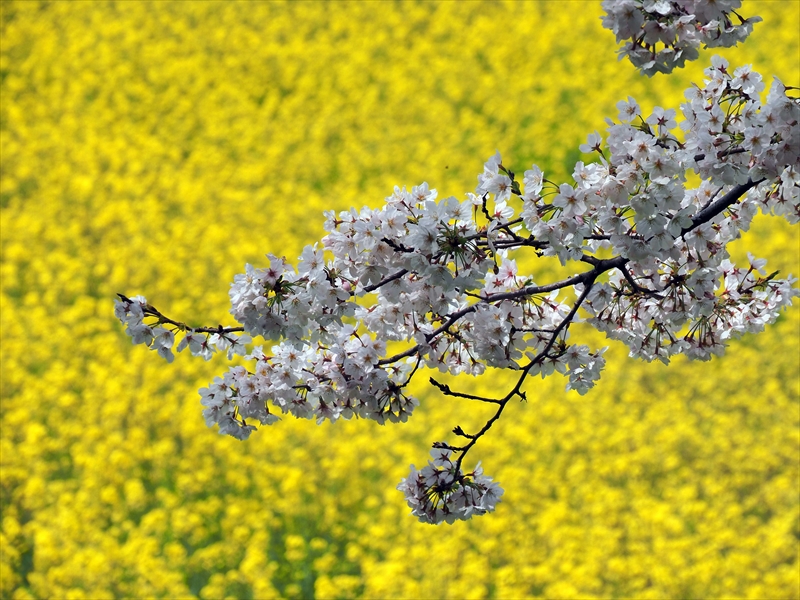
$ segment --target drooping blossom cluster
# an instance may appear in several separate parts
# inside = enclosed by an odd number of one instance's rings
[[[575,165],[572,183],[555,184],[535,165],[525,172],[521,183],[497,153],[486,162],[474,193],[442,199],[425,183],[409,189],[397,187],[381,207],[325,214],[326,237],[304,250],[296,267],[272,254],[266,267],[247,266],[230,287],[231,313],[241,327],[192,327],[164,316],[142,297],[119,297],[116,313],[136,343],[145,343],[171,362],[175,334],[184,336],[176,348],[207,359],[217,350],[244,357],[253,367],[235,366],[200,392],[205,423],[241,440],[286,414],[319,422],[360,417],[383,423],[406,421],[419,402],[407,393],[408,383],[422,366],[446,373],[480,375],[488,367],[508,368],[520,374],[517,385],[503,397],[489,398],[458,392],[432,378],[431,382],[445,395],[495,404],[496,412],[477,433],[454,429],[465,445],[435,444],[434,460],[419,472],[414,469],[400,487],[415,515],[429,523],[448,522],[492,511],[503,491],[477,468],[465,474],[463,458],[498,418],[512,397],[525,398],[523,383],[528,375],[562,373],[569,388],[585,394],[601,376],[605,348],[593,349],[570,341],[570,325],[581,318],[629,347],[631,356],[667,362],[678,353],[703,360],[722,352],[729,338],[760,330],[799,294],[792,279],[766,273],[763,260],[750,257],[747,266],[734,266],[726,249],[746,229],[757,210],[786,217],[792,224],[800,220],[800,106],[776,79],[762,103],[763,81],[746,66],[731,72],[723,59],[715,58],[703,86],[690,87],[679,111],[657,107],[647,116],[631,97],[619,103],[618,123],[611,121],[605,138],[594,132],[580,149],[595,158]],[[578,273],[562,281],[539,283],[532,274],[521,273],[515,257],[527,254],[554,256]],[[246,355],[253,336],[275,341],[268,351],[257,345]],[[691,169],[703,179],[699,187],[688,189],[686,175]]]
[[[730,47],[744,41],[752,32],[754,24],[761,21],[760,17],[741,18],[736,11],[742,5],[740,0],[605,0],[601,3],[605,14],[602,20],[604,27],[614,32],[617,42],[625,42],[618,52],[620,60],[627,56],[633,65],[646,75],[651,76],[656,73],[670,73],[673,69],[698,58],[700,45],[707,47]]]
[[[414,515],[422,522],[435,524],[443,522],[452,523],[458,520],[466,520],[475,515],[481,515],[493,511],[504,491],[489,477],[484,476],[479,463],[471,473],[463,473],[457,461],[453,459],[452,450],[441,448],[435,448],[430,452],[433,459],[428,465],[418,472],[412,464],[410,476],[402,480],[398,487],[405,495]]]

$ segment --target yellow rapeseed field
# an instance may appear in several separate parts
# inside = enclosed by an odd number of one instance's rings
[[[201,325],[229,324],[227,288],[247,262],[263,267],[268,252],[293,258],[322,235],[322,210],[379,205],[395,186],[427,182],[443,196],[472,192],[484,161],[499,148],[506,164],[520,172],[535,161],[554,179],[567,179],[586,136],[616,114],[615,103],[632,94],[648,112],[653,106],[677,107],[691,81],[700,81],[713,52],[670,76],[642,79],[627,62],[617,62],[613,34],[601,28],[599,1],[503,2],[50,2],[2,0],[0,75],[2,275],[2,382],[0,598],[351,598],[603,598],[798,598],[800,594],[800,307],[796,304],[763,334],[734,342],[724,358],[707,363],[642,364],[612,343],[602,381],[585,397],[565,392],[561,377],[530,381],[527,404],[515,404],[472,454],[507,491],[496,513],[447,527],[418,524],[395,487],[412,464],[425,465],[430,443],[482,422],[490,407],[462,404],[419,385],[422,405],[408,424],[382,427],[362,420],[320,426],[287,418],[241,442],[205,427],[196,390],[226,368],[224,356],[207,363],[181,353],[172,365],[128,339],[113,313],[114,293],[143,294],[166,314]],[[769,80],[776,74],[788,85],[800,85],[800,2],[746,2],[741,14],[765,17],[743,47],[722,51],[732,65],[751,64]],[[769,259],[767,269],[800,275],[799,228],[763,216],[733,250],[742,259],[748,250]],[[502,372],[458,383],[478,393],[509,382]],[[536,282],[546,282],[550,267],[543,263]],[[599,335],[588,332],[589,344],[606,345]]]

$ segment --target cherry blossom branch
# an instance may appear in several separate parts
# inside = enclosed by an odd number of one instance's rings
[[[525,366],[514,388],[502,398],[496,399],[454,391],[449,386],[430,378],[430,382],[446,396],[468,399],[497,404],[498,408],[479,431],[474,434],[465,434],[459,425],[453,431],[470,440],[465,446],[454,446],[441,442],[434,443],[434,448],[444,448],[460,454],[456,464],[459,470],[466,455],[482,436],[486,434],[500,417],[507,403],[515,396],[525,399],[521,387],[532,367],[545,358],[554,345],[559,335],[573,320],[580,306],[590,293],[593,283],[603,272],[617,268],[636,292],[661,298],[660,294],[638,285],[624,266],[630,260],[621,256],[602,260],[584,255],[585,261],[594,265],[594,269],[560,282],[546,286],[526,288],[517,292],[496,295],[483,300],[490,301],[517,299],[529,295],[578,284],[584,284],[584,289],[567,315],[554,330],[545,348]],[[696,216],[691,226],[685,229],[684,234],[712,219],[738,200],[746,193],[760,182],[751,181],[737,186]],[[454,323],[449,320],[448,327]]]
[[[452,433],[467,440],[460,447],[437,441],[429,464],[400,483],[414,514],[427,523],[438,523],[491,512],[503,491],[479,470],[462,471],[465,456],[492,427],[512,398],[526,399],[525,383],[530,374],[560,372],[568,378],[567,388],[585,394],[601,376],[604,350],[567,342],[566,331],[582,309],[588,325],[629,346],[631,356],[666,362],[679,353],[704,360],[722,352],[728,339],[764,328],[799,294],[792,280],[765,274],[763,260],[749,256],[747,269],[732,264],[724,248],[748,226],[757,209],[800,222],[800,163],[795,144],[800,105],[776,79],[764,104],[757,95],[765,88],[760,76],[744,66],[732,72],[724,60],[714,57],[704,86],[691,88],[681,109],[685,142],[678,142],[676,110],[657,107],[646,118],[633,98],[619,103],[619,124],[610,123],[606,140],[595,131],[580,150],[599,153],[597,162],[576,162],[572,183],[554,184],[534,164],[521,183],[496,154],[486,162],[477,187],[463,202],[453,197],[439,199],[427,183],[395,190],[381,208],[327,214],[323,244],[305,247],[296,268],[273,254],[268,268],[245,267],[230,286],[231,314],[242,327],[191,327],[165,316],[142,297],[119,296],[114,311],[136,344],[144,344],[171,362],[175,333],[184,335],[177,348],[208,359],[216,349],[244,355],[252,336],[275,341],[268,356],[258,345],[245,358],[256,363],[252,371],[236,365],[200,392],[205,423],[241,440],[278,419],[274,411],[320,422],[359,417],[384,422],[405,422],[419,402],[408,394],[409,383],[423,365],[450,373],[479,375],[489,368],[507,368],[520,372],[512,389],[499,398],[461,392],[431,378],[429,382],[445,396],[496,405],[492,414],[474,434],[455,426]],[[514,255],[528,249],[567,264],[586,263],[589,269],[551,284],[535,285],[533,274],[521,274]],[[702,183],[695,189],[686,189],[686,171],[697,171]],[[387,343],[410,343],[406,350],[387,356]],[[663,10],[671,0],[658,0],[647,7]]]
[[[490,403],[500,404],[504,401],[501,399],[496,399],[454,391],[447,384],[443,384],[432,377],[428,379],[432,385],[441,391],[444,395]]]
[[[530,286],[514,292],[498,293],[481,297],[481,303],[492,303],[507,300],[515,300],[534,295],[541,294],[573,286],[578,283],[584,283],[588,272],[555,283],[542,286]],[[446,322],[432,332],[425,335],[426,342],[430,342],[443,333],[447,332],[455,323],[463,317],[477,310],[479,303],[475,303],[447,316]],[[382,365],[390,364],[407,357],[415,355],[423,348],[418,344],[411,348],[387,358],[379,360],[377,364]],[[609,259],[605,261],[595,261],[594,265],[611,265],[603,267],[603,271],[616,267],[619,261]]]
[[[722,159],[728,156],[737,154],[746,153],[748,150],[742,147],[737,147],[735,148],[729,149],[717,152],[715,157],[718,159]],[[704,160],[706,155],[704,153],[700,153],[693,156],[693,160],[698,163]]]
[[[407,269],[402,269],[391,275],[384,278],[378,283],[366,286],[363,288],[363,292],[368,293],[372,292],[391,282],[397,280],[409,273]]]
[[[175,320],[166,316],[153,306],[148,304],[143,308],[144,316],[155,317],[157,320],[157,324],[169,324],[175,326],[181,331],[185,331],[190,330],[196,333],[202,333],[223,335],[231,333],[240,332],[244,332],[244,327],[223,327],[221,324],[214,327],[205,326],[201,327],[189,327],[186,323]],[[123,302],[132,303],[134,301],[120,293],[116,294]]]
[[[766,179],[762,178],[756,181],[750,179],[745,183],[736,186],[724,195],[700,211],[692,217],[692,225],[685,228],[680,232],[682,236],[714,218],[730,206],[736,203],[745,194]]]
[[[545,358],[552,348],[561,332],[572,322],[580,306],[589,294],[594,281],[601,272],[596,266],[595,270],[583,274],[585,281],[585,287],[569,312],[554,330],[545,348],[525,366],[514,388],[501,399],[496,400],[467,395],[462,393],[452,391],[449,387],[438,384],[431,378],[431,382],[446,395],[457,397],[475,399],[498,404],[498,408],[477,433],[464,435],[470,440],[465,446],[456,447],[445,444],[433,447],[442,447],[460,453],[456,465],[460,469],[464,459],[471,448],[475,446],[478,440],[488,432],[501,415],[508,402],[515,396],[519,396],[522,401],[526,399],[525,393],[521,389],[524,382],[533,366]]]

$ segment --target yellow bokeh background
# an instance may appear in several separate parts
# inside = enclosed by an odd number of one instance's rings
[[[164,313],[197,325],[229,324],[227,287],[246,262],[264,266],[268,251],[292,259],[322,235],[322,210],[379,205],[395,186],[427,182],[443,196],[472,192],[484,161],[499,148],[507,165],[519,172],[537,162],[553,180],[569,178],[581,144],[629,94],[645,108],[679,106],[684,88],[701,78],[713,52],[673,75],[644,79],[625,61],[617,63],[613,35],[600,27],[600,2],[1,2],[0,213],[2,232],[2,435],[0,439],[0,598],[192,597],[231,598],[473,598],[714,597],[797,598],[800,594],[800,310],[797,303],[763,334],[734,341],[725,357],[705,363],[642,364],[612,343],[604,377],[586,397],[566,392],[560,376],[529,382],[527,404],[514,404],[472,454],[507,491],[496,513],[452,526],[418,524],[395,486],[457,424],[470,431],[490,410],[417,387],[422,403],[408,424],[383,426],[360,421],[321,425],[286,418],[242,443],[205,427],[196,390],[227,368],[223,356],[207,363],[182,353],[172,365],[128,339],[113,315],[114,293],[143,294]],[[788,85],[800,85],[800,2],[791,0],[746,2],[742,14],[765,17],[746,44],[720,53]],[[741,260],[748,250],[769,259],[767,269],[800,275],[799,228],[761,216],[731,251]],[[476,393],[500,389],[511,380],[502,373],[453,383]],[[554,271],[544,262],[535,279],[544,284]],[[605,345],[599,335],[586,333],[592,345]]]

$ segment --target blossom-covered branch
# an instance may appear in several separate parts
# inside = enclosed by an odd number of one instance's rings
[[[215,350],[227,350],[229,360],[235,354],[245,354],[245,345],[253,340],[248,336],[236,336],[231,334],[244,331],[244,327],[223,327],[221,324],[215,327],[190,327],[185,323],[171,319],[149,304],[142,295],[129,298],[119,292],[115,307],[115,314],[126,326],[126,333],[132,337],[134,344],[145,344],[171,363],[174,359],[173,347],[176,333],[185,335],[176,349],[180,352],[187,347],[191,348],[192,354],[210,360]],[[150,323],[145,323],[146,318],[150,318]]]
[[[500,398],[482,397],[430,380],[443,395],[495,405],[495,412],[477,432],[453,431],[465,444],[435,443],[432,462],[399,485],[415,515],[427,523],[449,522],[492,511],[503,492],[480,468],[464,471],[464,457],[490,429],[513,398],[525,399],[527,376],[559,373],[567,377],[567,388],[585,394],[601,376],[604,349],[572,342],[569,325],[581,319],[629,347],[631,357],[668,362],[676,353],[703,360],[722,352],[729,338],[760,330],[799,294],[791,277],[781,279],[764,271],[765,261],[751,256],[746,266],[732,264],[726,246],[747,230],[756,211],[800,221],[800,105],[776,78],[762,103],[763,80],[747,66],[731,71],[725,61],[715,56],[703,85],[690,88],[679,111],[657,107],[646,117],[632,98],[618,104],[619,114],[604,136],[594,132],[580,149],[595,159],[575,164],[573,182],[555,184],[535,164],[519,178],[497,155],[487,160],[475,190],[463,199],[441,198],[426,182],[409,190],[397,187],[380,208],[327,213],[323,242],[305,248],[296,267],[271,254],[268,268],[247,266],[230,287],[231,315],[242,327],[191,328],[162,314],[141,297],[117,299],[116,313],[136,343],[144,343],[171,361],[175,335],[184,336],[176,348],[207,358],[216,350],[244,355],[253,367],[235,366],[200,391],[206,424],[242,440],[283,413],[320,422],[363,417],[382,423],[407,421],[419,401],[408,393],[408,384],[423,366],[446,373],[480,375],[489,367],[519,371],[516,386]],[[575,265],[577,275],[545,283],[518,268],[518,256],[554,256],[564,265]],[[266,352],[261,345],[245,350],[257,336],[275,342]],[[703,180],[697,188],[686,185],[690,171]]]

